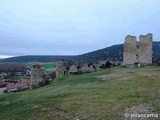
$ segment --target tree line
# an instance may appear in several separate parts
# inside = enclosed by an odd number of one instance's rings
[[[0,72],[24,72],[27,68],[25,64],[19,63],[1,63],[0,66]]]

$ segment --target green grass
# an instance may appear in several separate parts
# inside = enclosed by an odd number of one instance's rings
[[[16,93],[6,94],[0,95],[0,119],[7,120],[19,120],[23,119],[36,120],[64,120],[68,119],[97,120],[115,119],[120,120],[124,118],[124,111],[126,107],[131,107],[142,103],[146,103],[151,105],[155,108],[157,113],[160,112],[160,88],[160,74],[159,76],[160,67],[152,66],[149,66],[141,68],[127,68],[119,67],[112,69],[95,72],[81,75],[77,75],[61,76],[54,81],[54,82],[47,86],[31,90],[30,89],[22,92]],[[111,78],[103,79],[98,76],[107,75],[111,75],[116,76],[119,72],[123,73],[122,76],[128,75],[132,75],[133,77],[127,80],[115,79]],[[8,101],[13,101],[9,104],[3,105]]]
[[[52,62],[54,63],[39,63],[46,69],[52,68],[56,67],[56,63]],[[32,68],[32,64],[34,63],[27,63],[26,66],[30,68]]]
[[[56,64],[54,63],[43,63],[42,66],[46,69],[52,68],[56,67]]]

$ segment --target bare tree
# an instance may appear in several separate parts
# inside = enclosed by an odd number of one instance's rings
[[[24,65],[26,64],[18,63],[1,63],[0,66],[0,72],[23,72],[28,68]]]

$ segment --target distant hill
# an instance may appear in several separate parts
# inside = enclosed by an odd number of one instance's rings
[[[123,59],[123,44],[118,44],[120,45],[114,45],[106,48],[91,52],[84,54],[78,56],[78,59],[86,61],[93,61],[104,60],[108,59],[109,60],[115,60],[122,61]]]
[[[0,60],[0,62],[55,62],[63,59],[64,60],[69,60],[74,61],[74,58],[76,58],[76,56],[52,56],[46,55],[48,56],[44,55],[31,55],[29,56],[21,56],[8,58]]]
[[[1,59],[0,62],[54,62],[64,59],[62,60],[76,61],[80,60],[85,62],[92,61],[107,60],[123,61],[123,44],[118,44],[120,45],[115,45],[98,50],[84,54],[75,56],[44,56],[37,55],[27,56],[22,56],[9,58],[5,59]],[[153,42],[153,61],[159,61],[160,59],[160,42]]]

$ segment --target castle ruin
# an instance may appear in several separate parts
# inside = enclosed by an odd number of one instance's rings
[[[152,63],[152,34],[150,33],[146,35],[140,35],[139,37],[139,41],[140,42],[136,41],[136,37],[135,36],[131,36],[129,35],[125,37],[124,48],[123,60],[123,64],[126,65],[138,63],[142,63],[146,64],[148,63]]]
[[[32,69],[31,70],[31,86],[30,84],[31,88],[35,88],[40,87],[46,84],[47,82],[45,69],[38,64],[34,64]]]

